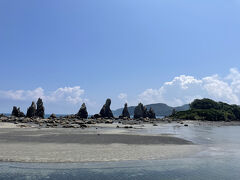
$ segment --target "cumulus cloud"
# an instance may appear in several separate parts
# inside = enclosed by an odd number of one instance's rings
[[[140,101],[146,104],[162,102],[174,106],[182,105],[190,102],[197,98],[211,98],[218,101],[222,101],[233,104],[240,104],[240,72],[236,69],[232,67],[228,76],[222,78],[217,75],[210,76],[199,79],[192,76],[183,75],[176,77],[170,82],[166,82],[158,89],[148,89],[143,92],[139,95],[139,101]]]
[[[74,87],[70,87],[58,88],[57,90],[50,92],[46,93],[43,88],[40,87],[33,90],[10,90],[6,91],[0,90],[0,98],[3,99],[7,99],[21,101],[26,101],[26,100],[30,101],[35,100],[40,97],[41,98],[46,102],[53,102],[64,101],[71,104],[76,104],[84,102],[88,102],[89,100],[85,98],[85,99],[82,97],[84,93],[84,90],[79,87],[81,86],[76,86]]]
[[[122,101],[127,102],[127,94],[125,93],[120,93],[118,96],[118,98]]]

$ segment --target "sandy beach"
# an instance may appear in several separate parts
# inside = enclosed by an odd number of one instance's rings
[[[129,129],[123,129],[113,128],[114,125],[106,125],[88,128],[84,130],[78,129],[47,128],[39,129],[34,127],[20,128],[22,126],[9,123],[1,123],[0,128],[1,128],[0,137],[0,161],[29,162],[87,162],[110,161],[133,160],[164,159],[169,158],[184,157],[200,150],[200,146],[194,144],[190,141],[180,138],[168,135],[161,135],[133,134]]]

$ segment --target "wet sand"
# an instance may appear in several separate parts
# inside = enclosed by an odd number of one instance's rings
[[[111,124],[109,130],[105,125],[103,129],[92,128],[88,128],[84,130],[80,129],[56,129],[21,128],[14,127],[8,128],[6,123],[0,133],[0,161],[31,162],[82,162],[105,161],[136,160],[160,159],[186,156],[199,150],[200,147],[187,140],[167,135],[148,135],[144,134],[136,135],[129,133],[130,130],[120,129],[113,129]]]

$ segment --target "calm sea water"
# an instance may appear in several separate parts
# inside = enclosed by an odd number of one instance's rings
[[[240,126],[235,126],[219,127],[208,125],[201,126],[179,127],[173,124],[167,124],[165,125],[141,130],[141,133],[155,134],[168,133],[173,134],[176,136],[185,138],[203,146],[204,150],[201,152],[187,158],[171,159],[162,160],[140,161],[106,162],[104,163],[0,163],[0,179],[54,179],[58,180],[67,179],[102,179],[106,180],[111,179],[152,179],[175,180],[240,180]],[[133,130],[137,133],[140,131]]]

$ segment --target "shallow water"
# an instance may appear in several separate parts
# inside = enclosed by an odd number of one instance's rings
[[[150,127],[145,129],[137,130],[132,129],[130,133],[159,134],[170,134],[190,140],[197,144],[203,145],[204,150],[192,156],[185,158],[177,159],[173,159],[141,161],[106,162],[102,163],[3,163],[5,162],[0,163],[0,179],[155,179],[178,180],[204,180],[208,179],[215,180],[240,180],[240,126],[224,126],[220,127],[209,125],[194,125],[192,124],[188,127],[180,126],[177,124],[165,124],[155,127]]]

